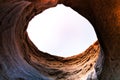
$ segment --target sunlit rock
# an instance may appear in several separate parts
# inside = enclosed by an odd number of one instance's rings
[[[57,5],[57,2],[53,3],[43,4],[37,0],[0,0],[0,79],[3,80],[47,80],[51,79],[56,80],[67,80],[65,79],[74,80],[80,80],[80,78],[85,76],[94,66],[94,62],[98,56],[97,55],[97,51],[99,51],[100,47],[96,45],[91,46],[89,49],[82,54],[68,58],[64,58],[60,57],[52,56],[46,53],[40,52],[32,43],[27,35],[26,30],[29,21],[36,15],[46,9]],[[92,24],[96,32],[101,46],[104,52],[104,64],[101,72],[101,67],[100,70],[101,74],[97,77],[101,80],[120,80],[120,53],[119,55],[120,49],[120,20],[119,15],[120,5],[120,1],[118,0],[65,0],[59,0],[58,4],[59,3],[62,3],[67,6],[69,6],[88,19]],[[99,61],[98,59],[98,63],[102,61]],[[97,67],[96,70],[94,71],[97,71]],[[96,73],[98,76],[97,72]]]

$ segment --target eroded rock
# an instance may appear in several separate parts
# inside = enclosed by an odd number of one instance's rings
[[[104,58],[99,56],[99,58],[96,65],[96,75],[97,73],[99,79],[102,80],[120,80],[120,75],[119,77],[120,71],[120,62],[119,64],[120,58],[120,53],[119,55],[120,49],[120,1],[118,0],[94,0],[90,1],[82,0],[58,0],[60,1],[54,0],[0,0],[0,80],[47,80],[51,79],[56,80],[79,80],[86,76],[86,74],[90,73],[90,71],[94,69],[95,61],[97,60],[100,49],[98,42],[93,45],[83,53],[79,55],[73,56],[68,58],[64,58],[50,55],[46,53],[39,51],[29,39],[26,30],[28,23],[34,16],[48,8],[55,6],[60,3],[61,3],[72,8],[80,14],[87,18],[92,24],[93,25],[98,37],[99,41],[104,52],[105,59],[104,65],[101,65],[103,62],[100,60]],[[90,76],[94,75],[92,73]],[[103,66],[102,68],[100,67]]]

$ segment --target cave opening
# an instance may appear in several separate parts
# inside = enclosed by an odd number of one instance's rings
[[[87,49],[89,48],[89,46],[93,44],[97,39],[96,34],[93,27],[89,21],[78,13],[71,8],[69,7],[64,6],[63,4],[60,4],[55,7],[51,8],[50,8],[37,15],[30,21],[27,29],[28,35],[30,39],[35,45],[39,50],[50,54],[53,55],[63,57],[68,57],[73,56],[79,54],[83,52]]]
[[[98,54],[99,56],[100,47],[98,43],[99,42],[94,43],[91,47],[84,52],[80,54],[80,51],[73,53],[77,53],[80,55],[73,54],[77,56],[75,56],[64,58],[65,57],[60,57],[60,55],[56,56],[52,56],[52,55],[57,55],[55,54],[50,55],[43,52],[52,53],[45,51],[43,51],[40,47],[39,50],[34,46],[38,43],[35,44],[29,34],[26,33],[26,27],[30,28],[31,27],[27,25],[29,21],[33,16],[37,17],[39,15],[35,16],[37,14],[36,13],[41,11],[41,6],[40,4],[40,8],[34,7],[34,9],[32,4],[27,5],[29,6],[23,6],[27,4],[23,1],[19,3],[19,4],[15,2],[16,3],[10,3],[10,5],[8,6],[3,7],[4,10],[2,14],[7,15],[7,17],[5,17],[3,21],[4,25],[2,25],[1,29],[2,33],[1,38],[1,45],[2,43],[1,49],[3,54],[1,54],[1,73],[2,73],[0,78],[6,80],[6,79],[11,80],[21,79],[30,80],[81,80],[86,80],[86,79],[94,77],[95,68],[94,66],[97,62]],[[89,35],[92,33],[88,32],[91,30],[84,31],[86,32],[81,35],[84,37],[82,38],[81,37],[77,35],[79,34],[90,27],[86,26],[83,19],[79,21],[77,18],[82,18],[80,16],[76,18],[68,12],[64,12],[64,11],[68,11],[66,9],[64,10],[63,8],[59,7],[60,9],[57,8],[59,15],[60,18],[57,18],[55,12],[53,11],[43,18],[39,17],[44,22],[40,22],[40,20],[35,21],[36,26],[33,26],[32,30],[36,29],[34,30],[32,34],[33,34],[38,31],[38,32],[42,32],[46,33],[41,37],[40,36],[41,33],[36,34],[33,36],[41,39],[37,39],[39,43],[45,35],[49,35],[43,41],[47,40],[50,41],[57,42],[61,41],[62,37],[64,38],[61,43],[58,44],[63,46],[59,46],[59,47],[65,49],[62,51],[66,51],[68,49],[69,53],[68,51],[63,54],[70,54],[71,50],[77,47],[73,46],[74,45],[82,45],[82,47],[85,45],[86,41],[87,40],[89,41],[94,38]],[[50,44],[53,46],[48,46],[49,42],[47,43],[46,41],[46,44],[49,48],[58,49],[58,47],[54,48],[53,44]],[[82,23],[83,28],[79,28],[78,23]],[[52,35],[57,35],[56,31],[57,32],[61,35],[60,36],[59,38],[59,34],[56,39],[56,36],[49,36]],[[97,68],[98,73],[100,73],[101,69],[99,69],[100,65],[98,65]],[[73,42],[81,41],[81,40],[85,41],[80,44]],[[60,15],[63,14],[59,12],[63,12],[68,15],[62,16]],[[85,33],[89,36],[88,38],[83,40],[83,38],[86,38]],[[50,8],[42,12],[44,13],[48,10],[54,8]],[[67,47],[71,47],[71,45],[67,44],[72,43],[72,49]],[[49,25],[46,29],[46,25],[41,25],[43,24],[41,23]],[[49,30],[52,30],[53,33],[49,33]],[[47,23],[51,23],[53,28]],[[53,20],[53,22],[51,22],[54,18],[55,16],[56,20]],[[53,26],[53,23],[54,23],[58,25]],[[50,15],[50,14],[54,14],[54,17]],[[44,28],[36,28],[42,26]],[[59,50],[57,54],[61,54]],[[16,8],[12,7],[14,6],[18,6]],[[8,12],[11,11],[9,14],[5,12]],[[58,40],[59,41],[54,41],[52,40]],[[68,7],[65,8],[69,9],[67,8],[72,9]],[[31,21],[35,20],[33,18]],[[35,45],[31,44],[33,42]],[[40,14],[43,17],[42,13]],[[39,23],[41,24],[39,26],[38,22]],[[65,45],[63,45],[63,41],[64,43]],[[61,5],[64,7],[66,7],[65,6]],[[57,26],[60,25],[60,27]],[[97,63],[100,64],[100,62]],[[65,17],[68,16],[67,18]],[[56,21],[59,20],[58,22]],[[74,24],[72,23],[75,22]],[[61,26],[64,25],[66,26]]]

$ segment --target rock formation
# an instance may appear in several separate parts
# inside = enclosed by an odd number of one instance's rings
[[[120,26],[120,1],[118,0],[86,0],[60,0],[59,3],[61,3],[67,6],[69,6],[73,9],[75,10],[80,14],[87,18],[92,24],[96,32],[101,46],[104,52],[105,57],[105,61],[104,63],[102,72],[100,76],[99,77],[100,80],[120,80],[120,62],[119,64],[120,58]]]
[[[120,5],[120,1],[118,0],[0,0],[0,80],[51,80],[49,79],[58,80],[79,80],[86,76],[88,74],[87,80],[95,80],[96,76],[93,74],[96,74],[99,80],[120,80],[120,75],[119,77],[120,71],[120,62],[119,64],[120,58]],[[30,40],[27,34],[26,29],[30,20],[36,15],[40,13],[46,9],[58,5],[56,4],[61,4],[61,3],[72,8],[80,14],[87,18],[92,24],[96,32],[101,46],[101,51],[98,43],[99,42],[97,42],[83,53],[79,55],[74,56],[67,58],[59,57],[50,55],[46,53],[44,53],[38,50],[35,46]],[[104,64],[102,64],[103,62],[103,50],[104,52]],[[92,71],[94,66],[95,64],[95,69],[96,70]],[[97,64],[94,63],[97,59]],[[100,54],[99,56],[99,52],[100,50]]]

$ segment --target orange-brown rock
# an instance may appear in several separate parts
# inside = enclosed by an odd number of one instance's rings
[[[47,80],[51,79],[56,80],[79,80],[86,76],[86,74],[89,74],[86,80],[91,80],[91,79],[95,80],[95,74],[97,75],[99,80],[120,80],[120,62],[119,64],[120,58],[120,5],[120,1],[118,0],[0,0],[0,80]],[[29,22],[34,16],[48,8],[55,6],[61,3],[72,8],[80,14],[87,18],[92,24],[96,32],[101,46],[101,51],[99,45],[97,42],[82,54],[74,56],[68,58],[64,58],[50,55],[46,53],[44,53],[38,50],[32,43],[29,39],[29,38],[26,31],[27,26]],[[100,49],[100,54],[96,64],[93,62],[97,59],[99,52]],[[103,61],[103,52],[104,50],[105,62],[104,60],[104,65],[102,65]],[[95,71],[88,73],[92,70],[95,64]]]
[[[120,62],[119,64],[120,58],[120,0],[88,0],[60,0],[59,3],[61,3],[67,6],[69,6],[75,10],[80,14],[87,18],[92,24],[97,34],[100,44],[101,45],[104,52],[105,58],[105,60],[102,72],[100,76],[99,77],[100,80],[120,80]]]

